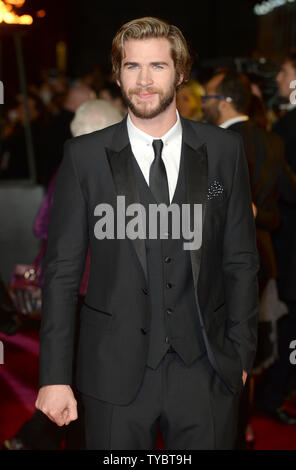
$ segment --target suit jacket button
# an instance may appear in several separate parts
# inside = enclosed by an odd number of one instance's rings
[[[146,295],[148,295],[148,290],[146,288],[142,288],[142,292]]]
[[[147,334],[147,330],[146,330],[143,328],[141,328],[141,331],[143,335],[146,335]]]
[[[166,263],[170,263],[171,262],[171,258],[167,256],[167,257],[164,258],[164,262]]]

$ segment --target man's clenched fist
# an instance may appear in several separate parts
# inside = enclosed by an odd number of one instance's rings
[[[72,421],[78,419],[77,410],[77,403],[70,385],[48,385],[40,388],[35,404],[36,408],[43,412],[48,418],[59,426],[68,425]]]

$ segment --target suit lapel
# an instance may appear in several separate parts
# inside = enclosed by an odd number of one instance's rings
[[[207,150],[206,145],[197,133],[194,132],[189,122],[183,119],[181,119],[183,131],[183,141],[182,150],[183,154],[187,193],[187,201],[190,205],[190,220],[193,221],[193,204],[202,204],[202,239],[204,235],[203,230],[206,212],[206,208],[208,185],[208,169]],[[190,250],[191,261],[195,290],[197,287],[198,279],[201,265],[202,247],[202,243],[200,248],[196,250]]]
[[[112,148],[106,148],[107,156],[111,170],[117,194],[121,196],[125,196],[125,207],[131,204],[137,203],[140,204],[140,199],[137,187],[133,164],[132,160],[133,156],[128,136],[126,122],[126,117],[120,124],[115,133],[113,139]],[[147,265],[145,243],[144,239],[137,238],[130,240],[134,248],[147,281]]]

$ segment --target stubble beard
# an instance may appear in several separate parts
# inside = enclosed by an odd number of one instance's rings
[[[134,89],[126,90],[123,85],[120,78],[121,91],[123,99],[126,105],[137,118],[146,119],[151,119],[157,116],[166,110],[173,101],[175,97],[176,87],[176,79],[167,92],[165,94],[163,91],[153,87],[141,88],[139,87]],[[155,108],[151,109],[147,108],[147,104],[143,102],[143,106],[135,104],[132,100],[132,96],[142,93],[157,93],[159,97],[159,103]]]

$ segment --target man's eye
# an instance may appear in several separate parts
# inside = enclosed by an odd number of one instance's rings
[[[163,66],[161,65],[155,64],[153,67],[157,69],[163,69]]]
[[[128,65],[128,67],[126,68],[131,69],[135,69],[139,66],[135,65]]]

